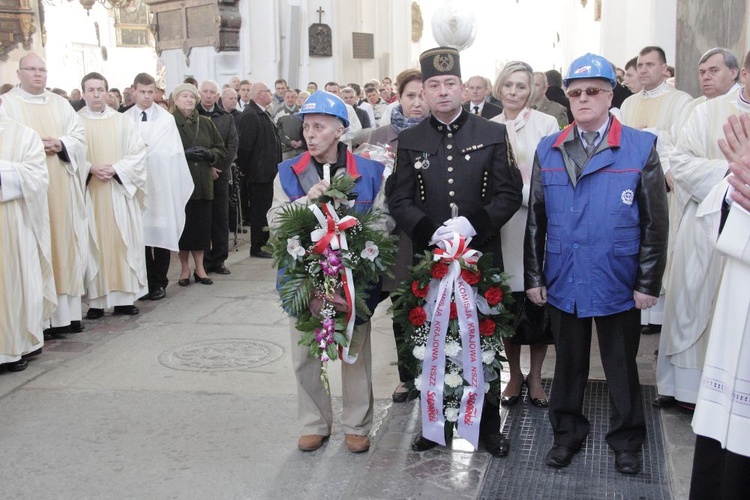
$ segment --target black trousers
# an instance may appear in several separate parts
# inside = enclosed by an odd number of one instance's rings
[[[609,389],[610,411],[609,431],[606,435],[607,442],[614,451],[636,451],[640,449],[645,439],[646,432],[636,360],[640,339],[640,310],[634,308],[621,313],[593,318],[580,318],[548,305],[556,353],[556,363],[552,390],[550,398],[549,417],[554,433],[555,444],[576,448],[582,444],[590,430],[590,422],[582,413],[583,400],[589,373],[592,330],[592,319],[596,322],[601,359]]]
[[[273,199],[273,182],[257,183],[248,183],[250,210],[250,233],[251,244],[250,253],[260,252],[268,240],[269,233],[263,229],[268,226],[266,214],[271,207]]]
[[[241,217],[240,226],[248,225],[250,221],[251,214],[250,201],[250,191],[249,184],[246,180],[246,177],[240,176],[240,199],[241,205],[240,209]]]
[[[750,498],[750,457],[737,454],[722,448],[720,442],[704,436],[698,435],[696,441],[690,489],[690,500],[712,499],[717,500],[745,500]]]
[[[157,247],[147,247],[145,249],[145,254],[147,275],[148,287],[150,292],[159,287],[167,288],[168,283],[168,279],[167,275],[169,268],[171,254],[170,250]]]
[[[228,178],[222,179],[221,178],[214,181],[214,198],[212,202],[211,241],[211,249],[204,254],[204,266],[207,270],[221,267],[224,263],[228,256],[228,245],[229,225],[228,221],[229,203],[229,189]]]

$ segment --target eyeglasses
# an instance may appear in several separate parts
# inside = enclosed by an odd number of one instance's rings
[[[574,89],[567,92],[567,96],[570,98],[580,98],[581,94],[585,92],[587,96],[595,96],[602,92],[611,92],[611,90],[593,87],[589,87],[584,89]]]
[[[18,69],[32,72],[47,73],[47,69],[42,67],[21,67]]]

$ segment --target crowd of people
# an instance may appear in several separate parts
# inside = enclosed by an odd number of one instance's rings
[[[6,284],[0,315],[0,362],[6,371],[23,371],[49,338],[83,331],[82,317],[94,321],[106,313],[138,315],[137,301],[164,299],[171,252],[178,252],[181,267],[178,285],[213,284],[210,273],[227,274],[228,234],[250,231],[250,256],[268,260],[266,246],[280,208],[290,203],[310,204],[331,185],[324,175],[356,175],[374,188],[357,196],[386,213],[400,244],[394,279],[383,281],[381,301],[402,281],[415,258],[456,233],[472,240],[472,247],[493,254],[494,265],[507,271],[515,300],[516,335],[504,341],[510,377],[497,401],[508,408],[520,403],[525,386],[532,406],[548,409],[555,440],[544,461],[551,467],[567,467],[588,437],[590,424],[582,409],[588,374],[593,321],[612,402],[607,443],[615,453],[615,469],[624,474],[638,474],[646,431],[636,359],[641,335],[659,334],[656,407],[679,405],[695,413],[696,450],[692,497],[719,492],[728,499],[750,481],[747,313],[748,235],[750,228],[750,93],[744,85],[750,73],[750,52],[742,61],[723,47],[709,50],[696,62],[702,95],[696,99],[674,87],[674,74],[661,47],[647,46],[621,69],[599,55],[586,54],[573,61],[564,76],[555,70],[539,72],[523,61],[509,61],[493,82],[481,74],[462,80],[459,51],[441,46],[420,55],[420,69],[406,69],[395,78],[348,84],[309,82],[304,90],[290,88],[283,78],[268,85],[235,77],[225,84],[188,79],[167,94],[144,72],[120,93],[99,73],[88,73],[70,94],[47,88],[45,59],[31,53],[20,60],[17,85],[3,85],[0,98],[0,224],[2,236],[0,271]],[[345,391],[342,424],[350,452],[367,451],[373,406],[369,320],[354,329],[364,342],[356,363],[342,363]],[[321,382],[319,363],[296,344],[301,333],[291,328],[302,428],[298,449],[309,452],[322,447],[332,428],[330,398]],[[501,433],[499,406],[487,400],[482,411],[480,440],[492,455],[507,456],[511,441]],[[404,329],[394,322],[400,381],[392,396],[397,404],[419,396],[403,358]],[[392,175],[385,180],[378,164],[351,153],[364,143],[387,146],[398,158]],[[542,367],[549,344],[557,350],[551,395],[542,386]],[[438,444],[419,434],[411,447],[422,452]],[[529,345],[530,372],[521,372],[521,346]]]

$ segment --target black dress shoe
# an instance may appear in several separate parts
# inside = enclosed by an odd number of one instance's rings
[[[395,403],[403,403],[417,398],[421,393],[414,388],[410,388],[403,392],[398,392],[394,391],[392,394],[392,401]]]
[[[641,333],[642,335],[646,335],[657,334],[661,332],[662,325],[649,324],[641,327]]]
[[[659,395],[652,401],[653,406],[661,408],[669,408],[674,406],[677,404],[677,400],[673,396]]]
[[[166,292],[164,287],[157,287],[149,294],[150,298],[150,300],[160,300],[166,297]]]
[[[214,268],[213,271],[214,273],[222,275],[227,275],[231,274],[231,271],[222,264],[222,265],[219,266]]]
[[[421,452],[429,450],[437,446],[437,443],[426,438],[420,433],[417,436],[412,443],[411,448],[414,451]]]
[[[28,361],[23,358],[15,362],[7,363],[3,364],[7,371],[12,372],[19,372],[25,370],[28,366]]]
[[[528,383],[528,379],[526,377],[523,382],[526,386],[528,391],[529,400],[533,406],[540,408],[545,408],[549,407],[549,400],[546,398],[541,399],[532,397],[531,394],[531,389]]]
[[[212,285],[213,281],[209,278],[207,276],[203,278],[199,277],[195,272],[194,274],[194,278],[196,283],[200,283],[204,285]]]
[[[178,280],[178,285],[184,287],[188,286],[190,283],[190,282],[189,278],[183,278]]]
[[[545,464],[552,467],[561,468],[566,467],[571,463],[573,455],[578,452],[581,448],[573,448],[562,445],[555,444],[548,452],[545,459]]]
[[[149,293],[146,294],[138,298],[139,301],[151,300],[151,294]]]
[[[268,259],[269,259],[273,258],[272,254],[266,251],[260,250],[262,251],[254,251],[249,254],[253,257],[259,258]]]
[[[618,472],[625,474],[637,474],[641,469],[641,460],[637,452],[624,450],[624,451],[615,451],[615,467]]]
[[[139,314],[139,309],[133,305],[127,306],[114,306],[114,314],[131,315],[135,315]]]
[[[86,319],[93,320],[102,318],[104,315],[104,309],[93,308],[89,308],[86,315]]]
[[[500,404],[504,407],[510,407],[516,405],[520,400],[522,396],[525,379],[521,385],[518,394],[513,396],[509,396],[501,395]]]
[[[480,440],[484,445],[487,452],[496,457],[504,457],[508,455],[510,448],[510,441],[499,432],[496,434],[489,434],[480,436]]]
[[[85,327],[82,325],[81,321],[71,321],[69,328],[69,333],[80,333],[84,331]]]

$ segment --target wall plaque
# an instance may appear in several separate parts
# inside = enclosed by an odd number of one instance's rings
[[[374,59],[374,35],[370,33],[363,33],[353,32],[352,35],[353,59]]]
[[[312,56],[324,56],[322,57],[332,56],[332,32],[330,27],[326,24],[322,23],[322,16],[325,11],[320,6],[317,11],[319,18],[319,22],[310,25],[308,32],[309,55]]]

